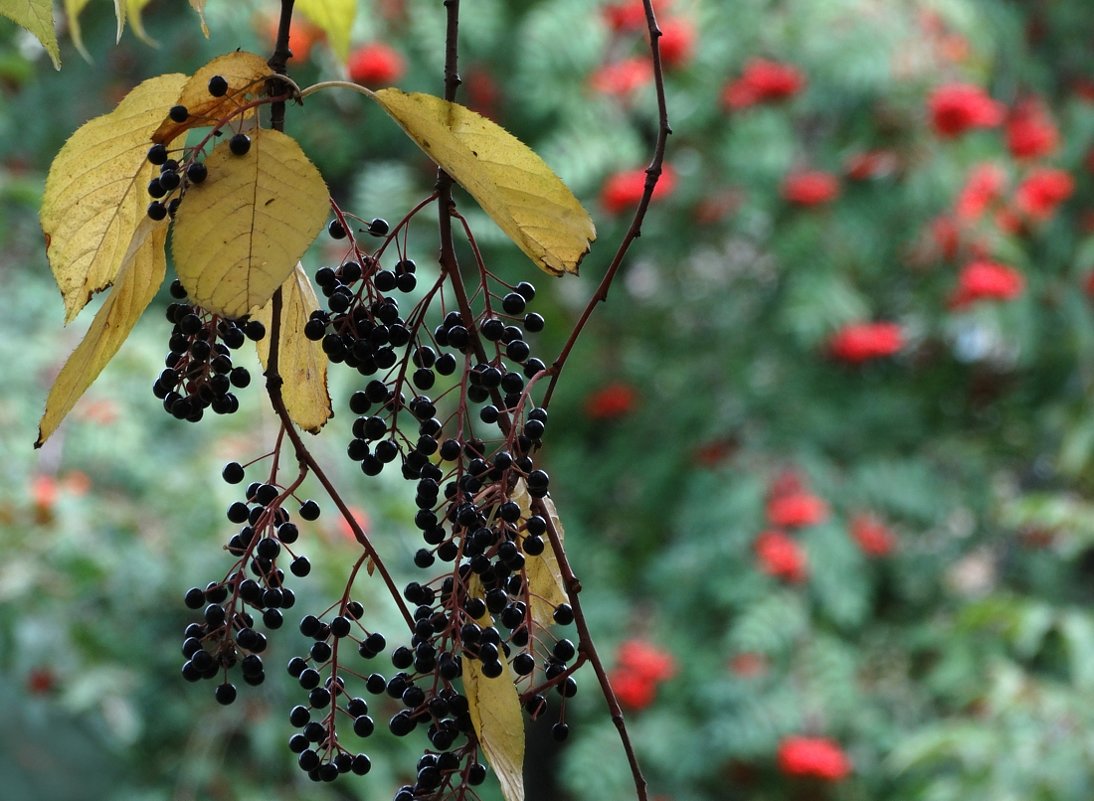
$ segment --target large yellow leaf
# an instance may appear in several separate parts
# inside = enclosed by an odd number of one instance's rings
[[[474,731],[491,766],[497,776],[506,801],[524,801],[523,764],[525,748],[524,724],[513,674],[508,663],[503,660],[503,673],[494,678],[483,676],[480,661],[468,658],[463,660],[463,681]],[[482,597],[484,593],[479,577],[475,575],[470,580],[468,590],[474,597]],[[492,625],[492,619],[487,611],[477,622],[484,627]]]
[[[172,243],[176,272],[193,302],[223,316],[241,317],[267,302],[293,271],[298,260],[321,230],[329,212],[329,195],[323,179],[292,137],[273,129],[253,129],[251,149],[242,157],[231,153],[228,141],[218,146],[205,159],[209,177],[201,184],[191,185],[176,214]]]
[[[465,107],[427,94],[407,93],[394,89],[384,89],[371,94],[434,162],[442,168],[467,191],[525,254],[542,269],[551,274],[575,273],[596,234],[591,218],[566,186],[533,151],[498,125]]]
[[[33,34],[41,43],[49,55],[56,69],[60,69],[61,64],[58,41],[55,30],[52,0],[0,0],[0,14],[7,17]]]
[[[327,387],[327,358],[320,343],[305,338],[303,331],[312,311],[319,308],[318,299],[302,265],[298,263],[293,273],[282,286],[282,301],[278,371],[284,381],[282,394],[288,414],[295,424],[312,433],[317,433],[333,413]],[[253,316],[270,331],[272,327],[272,299]],[[258,356],[264,368],[268,366],[270,337],[266,336],[257,343]]]
[[[155,222],[146,216],[137,227],[122,261],[115,285],[94,319],[85,337],[67,360],[51,388],[40,424],[36,447],[40,447],[53,432],[125,341],[137,320],[160,288],[165,272],[165,244],[167,225],[165,221]]]
[[[356,14],[357,0],[296,0],[295,8],[324,30],[335,54],[344,62],[348,57],[350,36]]]
[[[557,606],[569,600],[559,566],[553,548],[548,545],[541,555],[527,557],[525,571],[531,598],[531,613],[533,621],[542,628],[552,625],[554,611]],[[521,508],[521,521],[525,520],[533,514],[531,497],[528,493],[524,479],[518,479],[513,498]],[[550,496],[541,499],[561,542],[564,536],[563,528]]]
[[[208,126],[220,119],[228,117],[249,97],[257,96],[265,88],[265,80],[274,74],[263,58],[253,53],[238,51],[215,58],[197,70],[188,81],[174,102],[187,108],[189,116],[183,123],[176,122],[167,117],[168,108],[164,108],[162,122],[152,136],[153,141],[163,143],[172,140],[190,128]],[[209,92],[209,80],[216,75],[223,77],[228,85],[228,92],[222,97],[213,97]]]
[[[172,73],[147,80],[132,90],[112,112],[89,121],[72,135],[50,165],[39,218],[46,237],[48,259],[66,306],[66,322],[74,318],[94,293],[112,284],[149,202],[146,188],[155,168],[146,161],[149,138],[165,111],[177,96],[187,76]]]

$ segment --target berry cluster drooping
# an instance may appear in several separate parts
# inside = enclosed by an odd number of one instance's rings
[[[247,486],[246,501],[236,501],[226,510],[229,521],[242,527],[227,542],[227,550],[237,560],[223,580],[209,583],[205,588],[194,587],[185,592],[184,603],[189,608],[202,611],[202,621],[190,624],[186,629],[182,652],[186,660],[181,672],[187,681],[221,678],[215,696],[221,704],[229,704],[236,699],[236,687],[228,679],[228,671],[238,666],[245,683],[256,686],[264,681],[265,675],[261,654],[266,650],[267,638],[256,629],[256,614],[266,629],[278,629],[284,624],[283,611],[295,605],[295,593],[285,585],[286,575],[279,565],[288,560],[290,573],[298,577],[307,576],[311,569],[307,558],[293,552],[292,545],[298,540],[299,530],[284,507],[286,495],[274,485],[255,482]],[[244,479],[244,468],[234,461],[225,467],[223,477],[229,484],[237,484]],[[302,519],[311,520],[318,518],[319,506],[308,500],[298,510]]]
[[[395,801],[465,797],[487,774],[470,709],[485,689],[469,689],[469,682],[513,682],[525,712],[535,721],[547,715],[549,691],[562,699],[553,737],[566,739],[565,704],[578,690],[573,673],[581,659],[573,641],[555,635],[553,627],[570,625],[575,618],[561,588],[535,585],[553,571],[533,568],[550,554],[549,477],[535,459],[548,425],[548,412],[534,401],[535,384],[548,372],[528,338],[544,329],[544,317],[528,309],[537,295],[532,283],[506,284],[482,268],[479,287],[468,296],[447,272],[422,290],[416,263],[406,255],[407,218],[393,228],[383,219],[359,220],[338,212],[327,233],[348,246],[340,263],[319,269],[314,278],[327,307],[312,311],[302,333],[319,344],[331,362],[352,369],[361,382],[350,397],[347,455],[369,477],[395,466],[413,487],[419,537],[412,563],[426,575],[406,585],[399,600],[409,622],[409,635],[389,637],[374,628],[348,584],[340,600],[323,611],[302,615],[298,629],[310,642],[286,667],[304,694],[288,715],[295,730],[288,743],[302,770],[314,781],[331,781],[346,773],[366,774],[372,765],[359,742],[381,727],[398,738],[422,731],[428,744],[417,763],[414,781],[396,790]],[[223,582],[187,594],[190,605],[214,607],[202,628],[189,632],[187,677],[218,675],[242,655],[253,664],[250,614],[241,607],[248,603],[279,622],[286,590],[277,562],[297,536],[280,506],[285,494],[270,485],[251,485],[246,502],[233,503],[228,517],[243,527],[227,545],[238,564]],[[185,373],[191,399],[217,370],[205,357],[240,344],[253,323],[233,324],[178,302],[172,308],[172,361],[156,390],[173,389]],[[372,712],[395,699],[402,706],[380,726]],[[370,253],[358,237],[365,233],[383,241]],[[229,464],[224,478],[241,482],[243,469]],[[387,652],[387,669],[376,660]],[[247,565],[256,578],[242,578]]]
[[[252,379],[245,367],[232,365],[231,351],[240,348],[247,339],[260,340],[265,334],[264,326],[258,321],[235,321],[213,315],[198,307],[186,303],[187,295],[180,282],[176,279],[169,290],[176,301],[167,307],[166,316],[173,325],[164,369],[153,385],[153,394],[162,400],[165,410],[178,419],[194,422],[201,420],[207,407],[217,414],[229,414],[238,410],[239,402],[232,390],[247,387]]]

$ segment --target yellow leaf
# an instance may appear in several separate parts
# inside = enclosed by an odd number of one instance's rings
[[[79,18],[83,10],[91,0],[65,0],[64,4],[66,17],[71,38],[78,52],[82,55],[84,59],[90,62],[92,60],[90,55],[86,48],[82,39],[82,29],[80,25]]]
[[[127,19],[138,39],[153,47],[159,45],[153,38],[149,36],[143,25],[142,12],[151,0],[126,0]]]
[[[533,151],[498,125],[467,108],[427,94],[407,93],[394,89],[384,89],[371,94],[433,161],[442,168],[476,200],[483,209],[536,265],[550,274],[574,273],[596,235],[592,220],[567,187]]]
[[[274,74],[263,58],[252,53],[237,51],[216,58],[199,68],[186,84],[172,105],[177,104],[187,108],[189,116],[184,122],[178,123],[166,116],[166,107],[163,112],[164,118],[152,136],[152,140],[159,143],[170,141],[191,128],[208,126],[230,115],[250,97],[256,96],[264,89],[266,79]],[[213,97],[209,92],[209,80],[216,75],[223,77],[228,84],[228,91],[223,97]]]
[[[193,303],[226,317],[241,317],[267,302],[293,271],[298,260],[318,234],[328,216],[329,194],[323,179],[293,138],[272,129],[253,129],[250,149],[244,156],[233,155],[227,141],[216,147],[205,160],[209,176],[203,183],[191,185],[176,214],[172,243],[176,272]]]
[[[295,8],[319,27],[324,30],[335,54],[343,62],[348,58],[350,35],[356,13],[357,0],[296,0]]]
[[[151,133],[180,90],[187,76],[173,73],[146,80],[130,92],[112,112],[89,121],[71,136],[51,164],[44,191],[40,220],[46,239],[48,260],[65,302],[67,323],[85,306],[92,294],[109,286],[114,281],[137,227],[145,217],[149,199],[145,190],[155,168],[145,160]]]
[[[473,727],[480,744],[499,781],[505,801],[524,801],[523,763],[525,747],[524,724],[518,695],[514,682],[514,677],[508,662],[502,659],[503,671],[499,677],[490,678],[483,675],[480,660],[465,658],[463,662],[463,681]],[[473,596],[482,598],[484,594],[481,582],[477,575],[472,575],[467,591]],[[492,619],[487,611],[478,621],[483,628],[492,625]]]
[[[0,0],[0,15],[7,17],[34,35],[41,43],[49,55],[56,69],[60,69],[61,64],[57,37],[54,22],[52,0]]]
[[[167,231],[166,221],[155,222],[146,216],[138,225],[122,261],[115,285],[94,319],[85,337],[68,359],[51,387],[39,428],[39,436],[35,446],[39,448],[54,431],[121,346],[144,310],[157,293],[165,274],[165,243]]]
[[[282,286],[282,301],[278,371],[283,379],[282,395],[289,415],[295,424],[312,433],[317,433],[333,413],[327,387],[327,358],[320,343],[305,338],[303,331],[312,311],[320,308],[315,292],[302,265],[298,263],[293,273]],[[254,318],[262,322],[268,333],[272,327],[272,300],[255,313]],[[257,342],[258,355],[264,369],[268,366],[270,336],[268,336]]]
[[[569,602],[568,596],[558,563],[552,548],[549,543],[541,555],[526,557],[525,573],[531,597],[531,613],[533,621],[542,628],[552,625],[554,609],[560,604]],[[521,508],[521,521],[525,520],[532,515],[532,499],[527,490],[527,485],[523,479],[518,479],[513,498]],[[563,539],[564,532],[551,497],[543,497],[542,502],[559,537],[560,543]]]
[[[190,5],[199,15],[203,35],[207,38],[209,37],[209,29],[204,14],[204,8],[207,0],[190,0]]]

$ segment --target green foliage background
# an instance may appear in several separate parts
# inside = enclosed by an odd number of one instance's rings
[[[1094,10],[1087,2],[672,0],[662,16],[689,20],[697,33],[693,57],[668,71],[675,191],[656,203],[620,281],[576,350],[553,406],[545,455],[600,648],[609,660],[619,641],[642,637],[675,654],[679,669],[651,706],[628,715],[655,796],[671,799],[997,801],[1087,801],[1094,793],[1094,618],[1090,613],[1094,534],[1094,420],[1089,411],[1094,318],[1083,284],[1094,266],[1091,228],[1094,103],[1075,89],[1094,75],[1089,46]],[[63,330],[34,215],[45,168],[69,132],[149,74],[192,69],[235,46],[265,51],[256,17],[277,4],[209,2],[210,43],[182,4],[152,3],[146,26],[162,45],[154,50],[127,38],[114,48],[109,3],[91,3],[83,20],[93,68],[67,48],[61,74],[11,25],[0,19],[0,360],[6,369],[0,393],[0,708],[0,795],[9,799],[384,798],[414,766],[408,743],[375,744],[373,776],[335,788],[313,787],[291,766],[285,712],[294,701],[278,674],[228,711],[178,677],[183,590],[222,571],[223,508],[234,498],[218,477],[222,463],[267,449],[273,427],[254,387],[243,396],[251,412],[190,427],[163,416],[149,389],[167,347],[161,300],[54,441],[38,454],[29,449],[48,383],[87,322]],[[463,21],[464,79],[494,82],[497,118],[542,154],[594,211],[603,245],[583,263],[581,281],[540,281],[544,356],[556,352],[629,221],[602,206],[597,194],[608,175],[645,166],[654,124],[651,86],[621,98],[591,90],[588,76],[606,63],[643,52],[642,36],[612,33],[588,0],[479,1]],[[1076,193],[1047,223],[1011,234],[989,224],[981,232],[993,257],[1023,271],[1028,289],[1015,301],[958,312],[946,307],[959,265],[923,253],[926,225],[950,208],[972,165],[991,160],[1020,175],[998,129],[941,141],[926,125],[926,96],[935,85],[976,82],[1006,104],[1037,95],[1053,113],[1063,141],[1048,162],[1076,178]],[[396,219],[431,187],[432,175],[398,131],[356,97],[332,97],[290,115],[289,124],[347,209]],[[535,798],[628,798],[626,766],[590,674],[569,716],[575,736],[560,750],[532,731]],[[753,547],[770,481],[791,468],[832,508],[827,520],[800,533],[811,571],[804,584],[786,584],[759,571]],[[352,41],[385,40],[408,58],[402,89],[439,91],[442,21],[438,2],[363,3]],[[792,209],[778,195],[784,174],[802,165],[841,173],[848,156],[883,147],[900,166],[866,182],[843,181],[840,199],[824,209]],[[410,575],[412,497],[396,480],[366,483],[347,469],[338,478]],[[727,113],[721,90],[756,55],[793,63],[807,75],[808,89],[788,103]],[[780,738],[797,733],[834,739],[854,761],[852,776],[831,786],[780,774],[774,759]],[[909,341],[895,358],[851,367],[825,356],[824,342],[842,324],[870,319],[899,321]],[[320,569],[300,585],[301,607],[326,604],[355,551],[326,517],[309,552]],[[899,537],[892,555],[868,559],[847,535],[848,520],[862,510],[881,516]],[[468,210],[491,264],[506,277],[530,277],[520,254]],[[590,419],[585,399],[612,381],[635,389],[635,406],[612,420]],[[301,84],[342,71],[321,43],[294,73]],[[928,13],[965,46],[963,58],[944,59],[925,27]],[[286,661],[298,647],[290,630],[274,639],[271,662]],[[333,431],[317,445],[328,464],[340,464],[341,438]],[[383,616],[383,593],[362,583],[358,591]],[[745,675],[732,667],[744,655],[762,668]],[[423,234],[418,262],[429,263],[435,246]],[[716,444],[722,459],[696,458]]]

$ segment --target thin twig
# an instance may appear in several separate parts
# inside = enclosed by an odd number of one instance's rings
[[[659,43],[661,33],[656,20],[652,0],[643,0],[650,39],[651,54],[658,111],[658,128],[652,158],[647,168],[643,194],[630,226],[612,259],[604,276],[571,332],[559,355],[549,369],[551,373],[551,380],[545,393],[542,406],[548,407],[559,377],[568,358],[579,337],[599,303],[606,301],[611,286],[633,241],[641,235],[641,228],[655,188],[661,176],[668,136],[672,133],[669,123]]]

